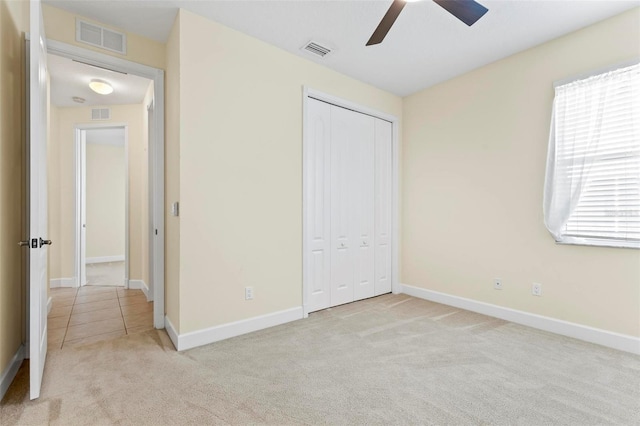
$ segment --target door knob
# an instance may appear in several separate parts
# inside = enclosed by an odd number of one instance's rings
[[[40,243],[40,247],[42,247],[44,245],[52,245],[52,241],[50,240],[45,240],[41,238],[39,239]]]
[[[28,248],[29,244],[29,241],[27,240],[25,241],[19,241],[18,245],[21,247],[23,246],[27,246]]]

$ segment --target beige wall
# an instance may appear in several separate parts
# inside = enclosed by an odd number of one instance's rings
[[[125,252],[125,179],[126,175],[125,162],[125,145],[116,145],[93,143],[87,143],[86,154],[86,258],[124,256]]]
[[[179,111],[169,104],[168,112],[179,114],[179,180],[180,211],[179,320],[169,317],[182,333],[300,306],[302,302],[302,91],[303,85],[400,117],[402,112],[402,99],[206,19],[183,10],[169,44],[169,56],[178,63]],[[254,301],[244,301],[244,286],[254,286]],[[176,94],[171,95],[176,75],[168,77],[169,102],[175,102]],[[171,149],[176,147],[175,124],[169,128]],[[177,43],[180,49],[178,59],[174,48]],[[169,217],[169,224],[177,219]]]
[[[90,107],[80,107],[78,108],[58,108],[52,116],[57,116],[58,120],[51,128],[58,127],[57,136],[52,137],[53,148],[49,156],[49,170],[58,170],[58,174],[49,174],[49,198],[50,234],[56,243],[50,247],[50,279],[74,277],[75,223],[75,141],[74,130],[76,125],[98,123],[90,120]],[[142,140],[143,104],[111,106],[111,119],[97,122],[101,125],[116,124],[128,124],[129,197],[130,255],[130,269],[129,278],[142,280],[144,251],[147,246],[143,239],[142,229],[148,226],[148,222],[140,214],[146,201],[141,198],[147,181],[140,173],[140,164],[144,161],[146,150]],[[54,210],[56,201],[59,209]]]
[[[61,171],[59,157],[60,159],[59,126],[59,110],[56,106],[49,104],[49,129],[47,148],[47,173],[49,178],[49,182],[59,182]],[[50,192],[51,189],[49,185],[48,202],[48,233],[49,237],[57,246],[61,239],[61,210],[60,197],[56,196]],[[61,250],[52,250],[53,244],[48,251],[48,265],[50,277],[59,278],[63,276],[61,270]]]
[[[23,313],[24,299],[21,276],[21,265],[22,249],[16,245],[22,238],[22,165],[24,92],[23,87],[24,60],[23,33],[28,27],[28,3],[0,0],[0,175],[0,358],[0,376],[4,372],[21,345],[23,340]]]
[[[632,336],[640,336],[640,250],[557,245],[543,226],[542,196],[554,81],[640,56],[639,8],[621,15],[479,69],[404,99],[403,173],[402,281],[407,284]],[[531,296],[532,282],[543,283],[543,297]],[[504,289],[500,292],[493,289],[493,278],[502,278]]]
[[[47,4],[42,5],[45,27],[45,32],[48,39],[59,41],[104,54],[121,58],[158,68],[164,69],[165,65],[165,45],[150,39],[107,25],[100,23],[88,18],[81,17],[84,21],[95,23],[126,34],[127,36],[127,54],[123,55],[103,49],[97,48],[85,43],[79,43],[75,41],[76,18],[80,17],[64,10],[53,7]]]

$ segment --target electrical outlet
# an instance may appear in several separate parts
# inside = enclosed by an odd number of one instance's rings
[[[498,278],[494,279],[494,289],[498,290],[502,290],[503,288],[502,280]]]
[[[542,296],[542,284],[538,283],[533,283],[532,288],[532,294],[535,296]]]
[[[245,300],[253,300],[253,287],[245,287]]]

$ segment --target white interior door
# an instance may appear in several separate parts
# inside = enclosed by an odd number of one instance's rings
[[[392,233],[392,147],[392,123],[376,118],[375,123],[375,238],[375,295],[381,295],[392,291],[391,267],[392,261],[391,237]]]
[[[30,399],[39,398],[47,351],[47,248],[50,243],[47,239],[47,176],[46,159],[48,94],[45,35],[40,0],[32,0],[30,6],[29,81],[29,157],[28,163],[29,235],[30,242],[29,257],[29,319]]]
[[[308,150],[305,154],[310,157],[307,163],[310,168],[309,172],[313,178],[307,180],[306,192],[308,195],[307,214],[309,218],[306,233],[309,254],[308,259],[307,277],[309,284],[306,303],[310,312],[330,307],[331,240],[330,223],[330,175],[331,159],[330,155],[331,121],[331,106],[324,102],[310,99],[308,104],[307,135],[309,141]]]
[[[357,238],[353,223],[353,210],[354,206],[353,193],[355,172],[353,165],[355,156],[354,141],[358,136],[358,126],[353,125],[354,112],[341,108],[331,107],[331,169],[330,174],[331,206],[331,302],[331,306],[352,302],[354,298],[354,283],[355,279],[354,256],[354,247],[357,243]]]
[[[352,166],[353,171],[352,194],[353,205],[351,218],[355,236],[354,247],[354,265],[355,271],[354,294],[354,301],[374,296],[374,240],[374,155],[375,119],[370,116],[354,112],[348,111],[352,116],[351,124],[354,128],[354,134],[352,142],[353,156]]]
[[[374,296],[374,136],[375,125],[373,117],[332,105],[331,110],[331,190],[332,270],[331,305],[333,306]]]

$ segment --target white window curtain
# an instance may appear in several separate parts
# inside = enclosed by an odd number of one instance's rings
[[[555,87],[544,193],[544,218],[546,226],[557,242],[568,243],[640,248],[640,65],[638,64]]]

